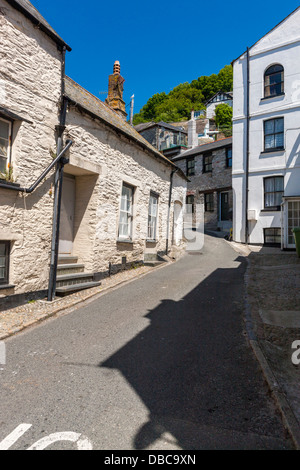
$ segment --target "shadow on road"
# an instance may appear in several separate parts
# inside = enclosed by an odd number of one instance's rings
[[[249,433],[256,435],[283,438],[281,422],[270,404],[260,371],[247,343],[244,331],[243,318],[243,278],[245,270],[245,258],[236,258],[240,263],[237,268],[227,269],[218,269],[205,279],[186,296],[177,302],[170,299],[163,300],[158,307],[148,313],[147,317],[151,322],[149,326],[99,366],[119,370],[147,407],[149,411],[149,421],[140,428],[134,439],[134,449],[144,449],[152,445],[155,441],[168,433],[181,449],[226,448],[265,448],[269,445],[258,437],[249,440]]]

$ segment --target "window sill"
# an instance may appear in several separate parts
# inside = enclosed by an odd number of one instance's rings
[[[7,284],[1,284],[0,286],[0,290],[9,289],[11,289],[15,287],[15,285]]]
[[[117,243],[121,243],[132,244],[134,243],[133,240],[129,239],[122,239],[118,238],[117,241]]]
[[[267,149],[261,152],[261,155],[267,154],[280,152],[284,152],[285,150],[285,148],[283,147],[281,148],[277,148]]]
[[[281,93],[271,96],[261,98],[260,102],[261,101],[265,101],[273,99],[278,97],[282,97],[286,95],[285,94],[284,92],[282,93]]]
[[[158,242],[158,240],[154,239],[146,239],[146,243],[153,243],[154,244]]]
[[[261,209],[261,212],[277,212],[281,210],[281,207],[279,206],[273,206],[275,207]]]

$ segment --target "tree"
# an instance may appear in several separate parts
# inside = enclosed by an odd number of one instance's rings
[[[134,125],[143,122],[155,121],[156,122],[163,121],[172,122],[190,119],[190,115],[192,108],[194,111],[205,109],[204,103],[219,91],[228,92],[232,90],[233,84],[232,65],[227,65],[217,73],[209,76],[202,76],[190,83],[186,82],[182,83],[177,86],[167,94],[164,92],[153,95],[138,113],[134,115],[133,120]]]
[[[215,112],[215,119],[217,127],[224,133],[226,137],[232,135],[232,107],[227,104],[224,103],[217,106],[216,105]]]

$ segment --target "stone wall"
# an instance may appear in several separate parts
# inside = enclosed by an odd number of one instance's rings
[[[1,59],[0,80],[0,106],[31,122],[17,120],[13,122],[12,143],[10,157],[14,179],[22,186],[29,187],[52,160],[49,149],[55,150],[56,141],[55,134],[55,126],[58,122],[58,117],[61,81],[61,55],[55,43],[20,13],[3,0],[0,0],[0,55]],[[15,285],[14,289],[0,291],[0,295],[43,289],[47,283],[49,268],[49,256],[52,224],[53,198],[51,187],[53,176],[49,175],[33,193],[27,195],[0,188],[0,240],[10,240],[11,251],[10,256],[10,283]]]
[[[233,204],[232,197],[232,192],[231,188],[232,184],[231,168],[226,167],[226,149],[224,146],[223,148],[211,151],[213,157],[212,162],[212,172],[204,173],[203,170],[203,161],[204,155],[202,154],[195,155],[195,175],[189,177],[190,182],[188,183],[187,190],[187,195],[194,195],[195,199],[195,205],[200,204],[204,204],[204,193],[213,193],[214,209],[212,212],[206,211],[204,214],[204,222],[206,228],[217,229],[220,227],[220,192],[228,190],[230,208],[232,209]],[[182,169],[186,174],[186,159],[176,161],[176,165]]]
[[[87,270],[94,272],[104,272],[108,270],[109,265],[120,265],[125,256],[127,262],[143,261],[145,252],[152,253],[164,252],[166,247],[167,222],[168,210],[170,175],[172,168],[168,165],[159,161],[154,157],[125,138],[118,135],[104,125],[77,111],[75,107],[71,106],[67,119],[66,136],[72,139],[73,144],[70,150],[70,156],[75,155],[83,160],[88,157],[89,161],[101,166],[101,174],[97,176],[82,176],[76,177],[75,234],[73,255],[78,256],[80,262],[84,263]],[[118,242],[118,234],[121,192],[123,182],[131,185],[134,189],[133,243]],[[153,191],[159,195],[157,235],[157,243],[146,242],[147,237],[148,212],[150,191]],[[174,181],[170,223],[172,225],[173,202],[178,199],[183,204],[185,199],[186,183],[182,177],[176,177]]]
[[[73,144],[69,152],[70,164],[65,166],[65,171],[75,175],[76,186],[74,232],[74,253],[85,266],[86,271],[100,273],[108,271],[109,264],[119,265],[125,257],[127,262],[143,261],[145,252],[164,252],[166,244],[168,205],[171,165],[162,162],[136,144],[71,106],[67,115],[67,128],[64,136],[73,139]],[[55,127],[58,123],[60,105],[62,56],[54,41],[3,0],[0,0],[0,55],[1,59],[0,80],[0,106],[25,119],[13,121],[11,161],[15,181],[23,187],[29,187],[51,163],[56,149],[56,134]],[[0,188],[0,240],[10,241],[10,257],[9,284],[14,286],[8,289],[0,288],[0,296],[47,290],[48,285],[53,215],[53,184],[54,176],[52,171],[31,195]],[[122,182],[126,182],[135,187],[134,198],[134,222],[133,243],[117,243]],[[159,194],[158,232],[156,243],[146,244],[149,198],[151,190]],[[178,176],[174,185],[173,200],[185,201],[186,181]],[[173,216],[171,209],[170,224]]]

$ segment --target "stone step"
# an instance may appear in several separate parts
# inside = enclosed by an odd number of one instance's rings
[[[101,282],[98,282],[94,281],[92,282],[87,282],[70,285],[60,287],[56,288],[56,294],[59,295],[65,295],[70,294],[74,292],[94,287],[102,285],[101,284]]]
[[[59,255],[58,258],[58,265],[63,264],[76,264],[78,260],[78,257],[69,255]]]
[[[84,265],[82,264],[73,264],[69,263],[71,264],[58,264],[57,269],[57,275],[67,275],[73,273],[79,273],[84,271]]]
[[[71,285],[84,283],[89,282],[93,282],[94,280],[94,274],[92,273],[87,273],[81,272],[83,273],[78,273],[59,275],[56,278],[56,285],[57,287],[61,287]]]
[[[161,261],[155,260],[157,261],[145,261],[144,264],[145,266],[149,266],[153,267],[158,266],[166,263],[164,262],[166,261]]]

